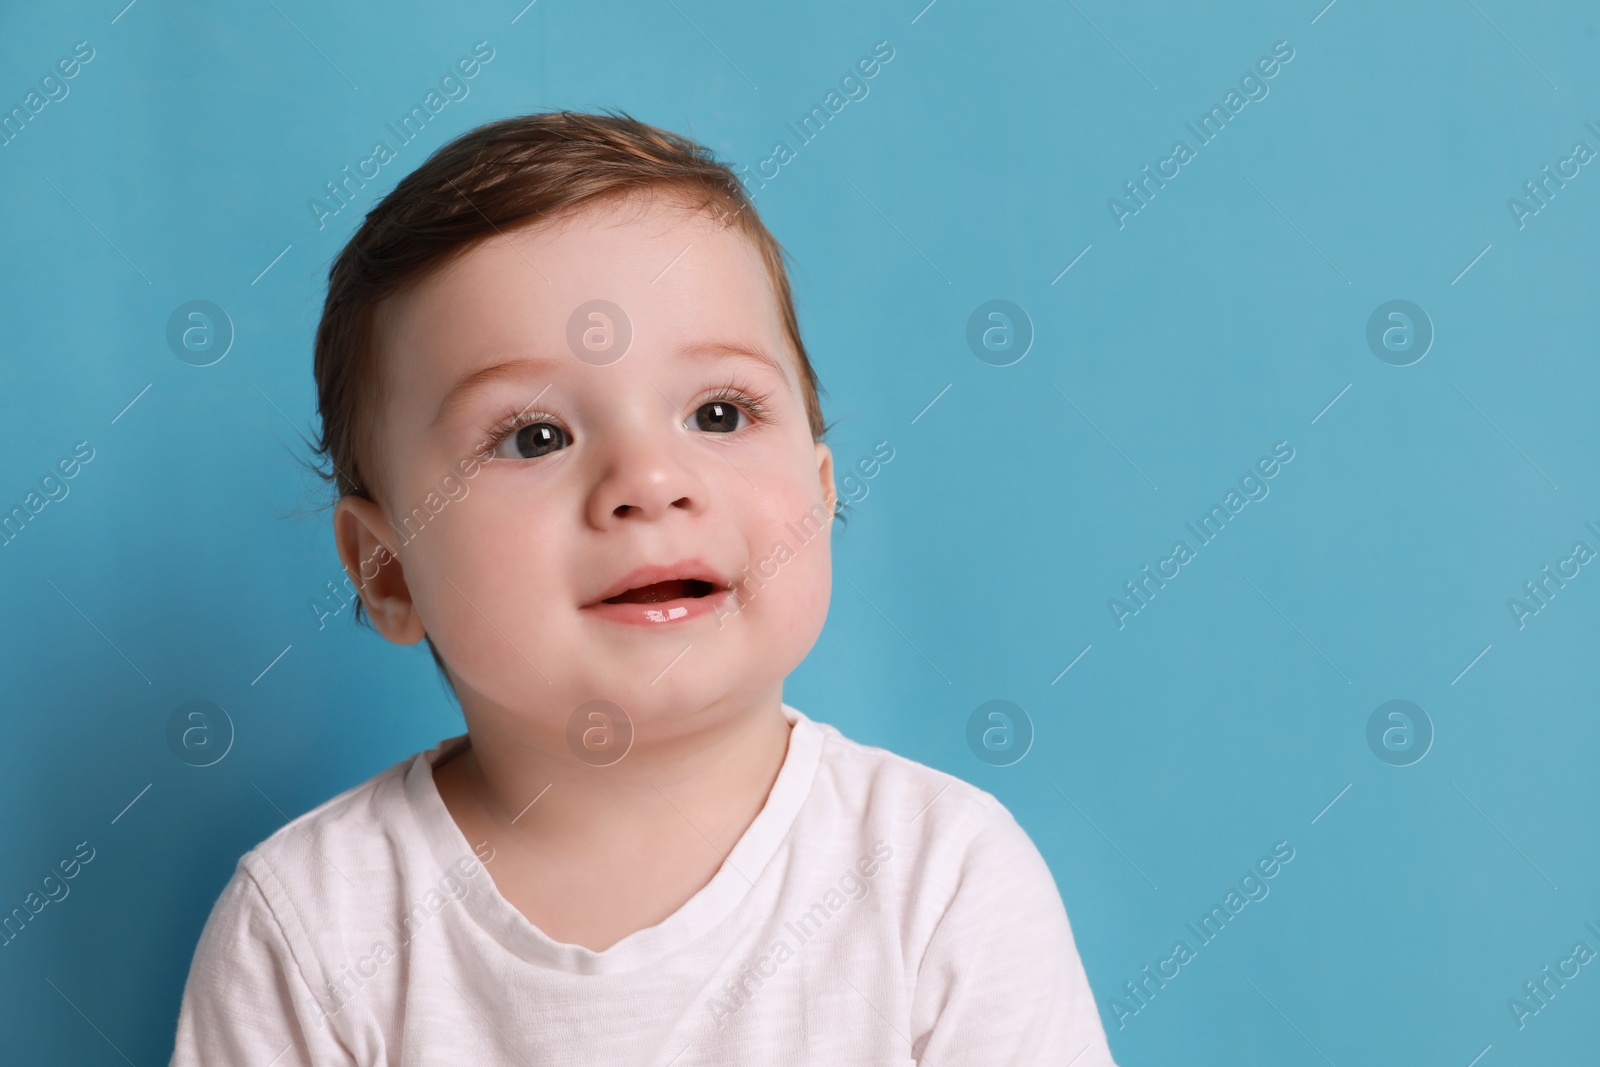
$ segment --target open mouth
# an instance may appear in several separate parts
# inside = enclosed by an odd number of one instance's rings
[[[733,588],[721,570],[701,560],[692,558],[671,563],[640,566],[618,578],[614,584],[600,591],[600,598],[588,603],[584,609],[591,617],[647,628],[707,618],[722,618],[734,596]]]
[[[602,601],[611,604],[658,604],[680,599],[699,599],[710,595],[716,588],[711,582],[697,579],[674,579],[636,587]]]

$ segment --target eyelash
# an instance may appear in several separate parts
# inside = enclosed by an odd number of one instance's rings
[[[709,403],[730,402],[742,408],[754,424],[763,424],[770,421],[771,415],[767,405],[772,395],[749,388],[736,381],[722,387],[698,403],[695,411]],[[487,450],[494,450],[503,441],[524,427],[538,423],[557,421],[557,417],[547,412],[517,409],[500,418],[487,432]]]

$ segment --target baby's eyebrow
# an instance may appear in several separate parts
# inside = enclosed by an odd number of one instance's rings
[[[486,385],[503,379],[541,376],[548,376],[555,368],[556,362],[546,359],[521,358],[487,366],[468,373],[456,381],[444,397],[431,425],[436,427],[465,402],[471,393]]]
[[[444,397],[431,425],[436,427],[465,402],[472,392],[496,381],[527,377],[552,377],[560,362],[542,358],[519,358],[487,366],[468,373],[455,382]],[[680,348],[677,355],[695,360],[744,359],[761,364],[776,374],[788,385],[789,379],[779,362],[761,347],[737,341],[707,340],[690,343]]]
[[[752,360],[765,366],[788,383],[788,378],[779,362],[759,346],[736,341],[711,340],[691,343],[680,348],[679,355],[697,359],[711,360],[726,358],[738,358]]]

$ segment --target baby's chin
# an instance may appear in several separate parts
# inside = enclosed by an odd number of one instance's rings
[[[785,677],[803,659],[816,639],[785,625],[765,626],[759,633],[748,618],[719,630],[711,623],[674,636],[626,633],[622,639],[596,642],[576,650],[530,639],[525,642],[529,649],[545,648],[547,654],[534,667],[517,655],[481,657],[476,670],[459,678],[457,687],[470,722],[473,714],[536,719],[552,725],[591,701],[611,702],[636,723],[664,722],[756,699],[780,686]]]
[[[714,707],[753,699],[781,686],[785,677],[804,657],[814,639],[798,648],[794,632],[758,633],[726,629],[697,640],[687,636],[681,641],[666,642],[648,655],[637,649],[625,656],[598,662],[598,669],[587,673],[567,691],[580,700],[587,693],[601,693],[643,718],[676,717]]]

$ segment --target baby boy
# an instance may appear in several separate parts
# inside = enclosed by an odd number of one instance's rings
[[[293,820],[243,856],[205,924],[182,999],[173,1064],[552,1064],[1111,1065],[1112,1061],[1056,883],[1030,838],[994,796],[947,774],[849,738],[783,702],[783,681],[817,641],[830,602],[830,527],[838,503],[815,375],[802,343],[781,251],[730,169],[694,142],[624,116],[557,112],[507,119],[470,131],[436,152],[373,209],[333,265],[314,358],[337,548],[369,622],[392,643],[426,642],[461,707],[466,729]]]

